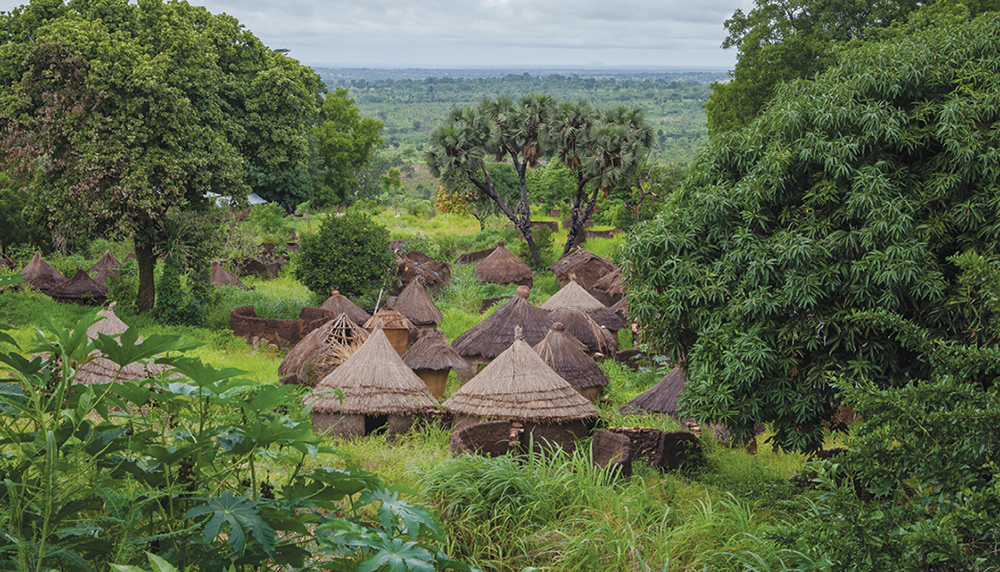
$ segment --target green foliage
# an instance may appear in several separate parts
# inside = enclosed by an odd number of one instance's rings
[[[353,187],[358,184],[357,175],[371,160],[375,151],[383,144],[379,131],[384,124],[370,117],[362,118],[354,100],[348,97],[348,88],[338,88],[332,94],[328,94],[323,103],[323,122],[312,130],[311,135],[320,164],[315,192],[309,201],[319,207],[335,203],[346,204],[353,201]]]
[[[830,375],[865,376],[887,387],[927,375],[929,364],[869,324],[848,319],[854,310],[885,309],[945,338],[980,344],[985,334],[971,326],[984,318],[980,303],[965,296],[951,255],[973,249],[991,259],[1000,254],[995,238],[1000,199],[996,187],[1000,83],[992,69],[1000,59],[997,15],[986,15],[969,24],[928,30],[898,43],[861,45],[840,65],[812,80],[786,85],[765,113],[747,129],[715,139],[659,217],[638,227],[624,247],[626,275],[630,285],[630,312],[644,330],[644,342],[687,363],[686,405],[701,416],[725,423],[739,442],[750,438],[754,421],[774,422],[774,444],[803,451],[819,447],[823,438],[822,422],[830,417],[837,392],[827,381]]]
[[[296,278],[318,296],[327,296],[331,290],[338,289],[342,294],[351,298],[369,294],[383,286],[394,267],[394,258],[388,247],[390,234],[387,229],[375,222],[365,213],[351,209],[342,216],[330,216],[325,219],[316,234],[302,236],[301,251],[297,257]]]
[[[249,217],[247,222],[254,227],[263,242],[269,242],[282,247],[288,240],[289,232],[293,229],[292,225],[285,217],[286,213],[278,203],[268,203],[253,206],[250,211]]]

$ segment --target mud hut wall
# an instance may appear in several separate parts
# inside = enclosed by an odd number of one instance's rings
[[[279,346],[294,345],[304,337],[306,328],[302,320],[290,320],[262,318],[256,316],[254,305],[237,307],[231,311],[230,327],[236,335],[251,341],[254,337],[265,339]]]
[[[387,426],[386,430],[389,435],[400,435],[410,432],[414,425],[414,415],[390,415],[388,418]]]
[[[581,395],[591,401],[595,405],[599,402],[601,395],[602,391],[602,387],[598,386],[594,387],[579,388],[578,391]]]
[[[323,413],[313,412],[313,424],[320,433],[333,436],[338,436],[349,440],[365,436],[365,416],[356,414],[352,415],[345,415],[337,413]]]
[[[472,264],[477,263],[488,257],[495,249],[495,247],[463,254],[457,257],[456,264]]]
[[[521,443],[510,440],[511,426],[510,421],[495,421],[491,422],[478,423],[453,431],[450,441],[450,452],[454,454],[464,453],[471,454],[477,454],[490,457],[497,457],[519,449]]]
[[[383,330],[392,346],[401,357],[405,354],[409,343],[410,333],[409,329],[404,328],[398,329],[394,329],[384,328]]]
[[[554,445],[558,445],[568,452],[572,453],[578,441],[588,435],[591,425],[585,421],[571,421],[552,424],[524,422],[524,431],[521,436],[521,443],[524,450],[528,450],[529,441],[533,442],[534,451],[542,452]]]
[[[419,378],[424,381],[433,397],[440,401],[444,394],[448,375],[450,370],[440,370],[418,369],[414,371]]]
[[[455,370],[458,381],[462,384],[466,383],[478,374],[481,369],[481,366],[484,367],[489,364],[492,360],[484,358],[478,356],[474,357],[470,357],[462,356],[465,361],[470,365],[467,369]]]

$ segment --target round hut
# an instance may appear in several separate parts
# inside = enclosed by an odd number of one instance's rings
[[[211,283],[217,286],[233,286],[242,289],[248,289],[246,285],[234,275],[230,272],[218,261],[211,261]]]
[[[362,346],[369,336],[368,332],[359,326],[346,314],[342,313],[336,318],[328,321],[312,331],[293,347],[280,364],[278,370],[282,383],[293,383],[313,387],[337,367],[341,365]]]
[[[107,288],[94,281],[84,269],[78,268],[73,277],[63,284],[49,290],[47,294],[57,301],[67,303],[100,305],[105,302],[107,294]]]
[[[526,342],[533,345],[539,343],[549,331],[553,322],[548,313],[532,305],[527,299],[530,292],[527,288],[518,288],[517,294],[488,317],[456,338],[452,346],[470,365],[470,369],[458,373],[460,379],[466,380],[477,374],[479,365],[487,364],[511,346],[514,340],[514,326],[521,327]]]
[[[565,333],[572,336],[582,343],[587,353],[594,357],[604,356],[613,357],[617,351],[618,342],[616,338],[605,328],[596,323],[589,315],[578,308],[571,307],[558,309],[549,313],[550,318],[555,322],[561,322],[565,328]]]
[[[620,408],[621,413],[638,413],[643,412],[667,414],[675,418],[679,416],[677,401],[684,387],[686,377],[682,369],[678,366],[673,369],[657,383],[631,401]]]
[[[416,340],[417,334],[417,328],[402,314],[395,310],[384,308],[371,317],[363,326],[369,333],[373,333],[379,323],[382,329],[399,356],[405,354],[411,338]]]
[[[341,294],[336,289],[331,291],[331,296],[324,301],[320,308],[335,317],[345,313],[357,326],[362,326],[371,318],[370,314],[355,304],[349,299]]]
[[[522,442],[533,439],[536,445],[548,442],[558,444],[568,450],[572,449],[576,440],[586,436],[599,412],[592,404],[546,364],[532,348],[518,334],[512,345],[489,364],[479,374],[451,396],[442,406],[454,415],[456,430],[487,420],[507,420],[521,423],[523,427]]]
[[[569,282],[575,281],[585,289],[593,288],[596,282],[606,275],[616,270],[615,265],[609,261],[578,246],[562,257],[548,269],[555,273],[559,286],[566,286]]]
[[[391,435],[404,433],[411,428],[414,416],[438,408],[438,403],[429,392],[425,384],[401,359],[382,330],[378,328],[369,337],[362,346],[343,363],[318,383],[312,395],[305,397],[303,404],[312,406],[313,423],[324,432],[350,439],[385,430]]]
[[[585,347],[579,340],[565,332],[564,324],[556,322],[546,337],[533,348],[546,364],[550,367],[582,395],[596,404],[604,387],[608,384],[607,376],[594,360],[586,352]]]
[[[448,374],[451,370],[463,370],[469,367],[468,363],[459,355],[447,341],[442,330],[435,328],[421,330],[419,339],[403,356],[404,363],[409,367],[424,381],[432,395],[437,399],[441,399],[444,393]]]
[[[31,287],[45,293],[66,283],[68,279],[43,259],[40,253],[36,252],[31,261],[19,272],[23,277],[25,282]]]
[[[413,324],[418,328],[425,328],[436,329],[437,325],[442,319],[442,314],[424,287],[421,280],[417,278],[408,283],[391,307],[405,316]]]
[[[491,254],[477,264],[475,271],[477,278],[483,282],[501,284],[517,284],[532,287],[535,272],[506,248],[502,239]]]
[[[163,366],[152,363],[145,364],[133,362],[122,367],[102,356],[98,349],[91,353],[91,359],[79,367],[74,378],[73,382],[83,384],[119,382],[126,381],[136,381],[154,377],[163,370]],[[114,311],[116,303],[112,302],[108,309],[99,311],[97,315],[102,317],[87,329],[87,337],[91,340],[97,339],[99,334],[110,336],[119,336],[128,329],[128,325],[118,318]],[[140,344],[143,340],[140,336],[135,342]]]
[[[613,272],[607,274],[594,283],[591,289],[592,295],[607,306],[612,307],[623,299],[624,295],[624,288],[621,270],[616,268]]]
[[[617,346],[617,331],[628,326],[624,320],[590,294],[581,286],[574,281],[570,281],[544,303],[540,305],[541,309],[551,312],[561,308],[578,308],[586,313],[596,322],[607,329],[615,340]]]
[[[116,257],[108,250],[107,250],[98,261],[88,269],[88,273],[93,274],[100,274],[102,273],[106,275],[110,272],[119,268],[120,264]]]

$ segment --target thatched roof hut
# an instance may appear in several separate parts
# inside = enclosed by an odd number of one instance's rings
[[[371,334],[379,324],[400,357],[405,353],[411,337],[415,342],[419,331],[404,315],[394,309],[382,308],[362,326]]]
[[[562,323],[565,327],[565,333],[577,339],[585,347],[585,351],[591,354],[602,354],[606,356],[613,357],[617,349],[618,344],[617,340],[607,329],[602,327],[587,314],[577,307],[567,307],[550,312],[549,316],[553,321]]]
[[[579,283],[584,289],[589,289],[600,279],[607,274],[616,270],[615,265],[609,261],[580,247],[578,247],[565,255],[549,268],[555,275],[560,286],[564,286],[572,281]]]
[[[370,314],[355,304],[348,298],[340,294],[338,290],[332,290],[330,295],[319,308],[328,312],[334,317],[344,313],[357,325],[362,326],[371,318]]]
[[[590,290],[592,295],[607,306],[612,306],[622,299],[624,295],[624,288],[622,274],[621,270],[616,268],[614,271],[607,274],[594,283]]]
[[[623,297],[623,298],[613,305],[610,309],[614,312],[621,318],[626,319],[628,315],[628,303],[627,298]]]
[[[465,358],[480,358],[484,360],[493,359],[510,347],[514,340],[514,326],[522,328],[525,341],[529,344],[536,344],[544,338],[553,323],[547,312],[533,306],[527,299],[527,294],[519,288],[519,293],[488,317],[456,338],[452,345],[459,354]]]
[[[36,252],[31,260],[20,272],[27,284],[31,287],[46,293],[55,288],[67,282],[68,279],[43,259],[40,253]]]
[[[247,286],[234,275],[227,270],[219,261],[213,261],[211,264],[211,276],[210,281],[217,286],[233,286],[242,289],[247,289]]]
[[[502,239],[495,250],[488,256],[476,265],[475,272],[477,277],[484,282],[500,284],[515,284],[531,286],[535,272],[506,248]]]
[[[360,348],[343,363],[318,383],[313,394],[304,399],[303,403],[312,407],[314,425],[349,438],[364,435],[387,425],[389,433],[400,433],[409,429],[413,416],[438,407],[438,402],[432,397],[423,381],[407,366],[396,352],[381,329],[376,329]],[[343,395],[338,395],[335,390],[339,390]]]
[[[50,289],[47,293],[56,301],[83,304],[103,304],[107,295],[107,288],[96,282],[82,268],[78,268],[75,274],[70,280],[54,288]]]
[[[608,383],[608,378],[598,365],[585,351],[585,346],[574,337],[566,333],[564,326],[561,322],[556,322],[546,337],[533,348],[543,361],[586,398],[596,403],[600,396],[602,390]]]
[[[441,313],[419,279],[414,279],[400,293],[392,307],[402,314],[418,327],[435,327],[443,318]]]
[[[419,339],[403,356],[404,363],[414,371],[426,383],[433,396],[438,399],[443,396],[448,375],[451,370],[460,370],[467,369],[469,365],[454,349],[447,341],[442,330],[435,328],[422,329]]]
[[[278,373],[284,383],[294,383],[314,387],[335,368],[342,364],[362,346],[369,336],[368,332],[353,322],[347,315],[342,313],[336,318],[328,321],[312,331],[294,346],[279,365]]]
[[[103,255],[98,261],[88,269],[89,274],[102,273],[106,274],[110,271],[117,269],[120,265],[120,264],[116,257],[108,250]]]
[[[667,414],[677,418],[679,413],[677,403],[679,397],[684,387],[686,377],[682,369],[678,366],[673,369],[657,383],[631,401],[620,408],[621,413],[647,412]]]
[[[136,381],[154,377],[162,371],[162,366],[152,363],[147,364],[131,363],[122,368],[101,355],[96,349],[91,360],[79,367],[72,382],[85,384],[130,381]],[[128,325],[118,318],[114,312],[116,303],[112,302],[108,309],[99,311],[98,315],[103,318],[90,326],[87,330],[87,337],[93,341],[100,334],[116,337],[128,330]],[[143,338],[139,337],[135,343],[141,343]]]
[[[535,434],[535,442],[540,443],[543,438],[571,448],[573,442],[588,433],[590,422],[600,414],[593,405],[545,363],[533,349],[518,334],[512,345],[446,401],[442,407],[455,415],[455,423],[458,428],[487,419],[519,421],[525,424],[525,434]]]
[[[584,288],[575,282],[571,281],[564,286],[544,303],[539,308],[550,312],[562,308],[568,308],[573,307],[578,308],[587,313],[594,321],[612,331],[617,331],[628,326],[620,317],[587,292]]]

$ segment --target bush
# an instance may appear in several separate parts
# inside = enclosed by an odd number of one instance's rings
[[[382,286],[393,269],[394,258],[388,247],[390,234],[387,229],[373,221],[368,214],[352,207],[343,216],[330,216],[324,220],[317,233],[303,236],[301,240],[301,251],[297,258],[296,278],[317,295],[326,296],[334,288],[349,297],[361,296]]]

